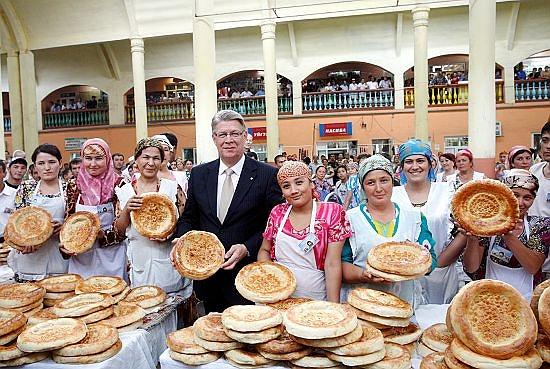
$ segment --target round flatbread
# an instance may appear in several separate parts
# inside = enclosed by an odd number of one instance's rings
[[[118,328],[121,327],[127,326],[136,322],[142,323],[142,319],[146,314],[145,310],[137,305],[135,304],[126,303],[120,304],[114,307],[113,315],[108,319],[103,320],[102,323],[110,325]]]
[[[272,303],[268,303],[267,305],[277,309],[278,310],[282,312],[286,311],[290,308],[297,305],[301,304],[305,302],[312,301],[312,299],[306,298],[288,298],[286,299]]]
[[[291,336],[293,340],[306,346],[316,347],[326,349],[335,347],[342,346],[355,342],[359,341],[364,333],[364,329],[370,329],[375,328],[371,325],[365,324],[366,325],[358,324],[354,330],[347,334],[341,336],[321,339],[307,339],[295,336]]]
[[[87,335],[87,328],[84,322],[77,319],[67,318],[61,318],[40,323],[26,328],[17,338],[17,345],[20,350],[27,352],[39,352],[53,350],[81,341]]]
[[[95,292],[91,293],[86,293],[75,295],[64,300],[52,307],[52,311],[59,317],[78,317],[90,314],[97,311],[101,310],[113,305],[113,298],[107,294]]]
[[[235,280],[235,285],[240,294],[247,299],[259,303],[272,303],[286,299],[294,293],[296,286],[296,280],[293,274],[289,269],[282,265],[271,261],[259,261],[244,266],[238,273]]]
[[[313,348],[307,347],[300,350],[292,352],[279,354],[270,353],[259,350],[258,351],[261,355],[268,359],[275,361],[288,361],[295,360],[299,359],[308,355],[312,352]]]
[[[224,262],[225,252],[225,248],[216,235],[212,233],[203,231],[189,231],[178,240],[172,251],[175,267],[182,276],[195,280],[203,280],[215,274]]]
[[[22,312],[6,309],[0,308],[0,336],[8,334],[20,328],[26,324],[27,319]]]
[[[74,292],[78,283],[82,280],[81,276],[77,274],[64,274],[60,275],[48,277],[36,282],[38,284],[45,288],[47,292],[57,293],[70,292]]]
[[[532,296],[531,297],[530,304],[538,323],[539,321],[538,304],[540,297],[540,296],[545,289],[550,286],[550,279],[548,279],[535,286]]]
[[[155,286],[141,286],[130,289],[130,291],[122,301],[136,304],[145,309],[158,305],[162,303],[166,300],[166,294],[162,288]]]
[[[345,307],[340,304],[324,301],[310,301],[290,308],[284,315],[284,323],[288,333],[294,336],[310,339],[316,339],[329,338],[341,336],[351,332],[357,327],[358,323],[356,314],[350,309]]]
[[[120,293],[127,287],[127,283],[123,279],[119,277],[109,276],[94,276],[78,282],[78,283],[75,289],[76,294],[89,293],[97,292],[112,295],[116,295]]]
[[[338,355],[347,356],[355,356],[366,355],[384,349],[384,338],[380,330],[373,327],[362,327],[363,334],[360,340],[344,345],[332,348],[326,348],[324,349]]]
[[[391,343],[386,343],[385,348],[386,354],[382,360],[368,365],[363,367],[363,369],[408,369],[412,367],[411,359],[411,355],[408,349],[404,346],[399,345]]]
[[[366,288],[356,288],[349,293],[348,298],[348,302],[351,306],[368,313],[386,317],[391,317],[410,318],[413,314],[412,306],[407,302],[392,294],[377,290]]]
[[[172,351],[180,353],[189,354],[200,354],[208,352],[208,350],[199,345],[194,342],[194,336],[193,327],[187,327],[182,329],[172,332],[167,335],[166,340],[168,346]]]
[[[413,275],[405,275],[407,276],[402,275],[394,274],[381,271],[371,266],[367,262],[365,265],[365,271],[374,276],[385,279],[386,281],[395,282],[399,282],[413,280],[418,279],[425,274]]]
[[[26,327],[25,325],[11,332],[4,335],[0,336],[0,345],[5,345],[15,340],[19,335]]]
[[[367,261],[369,265],[378,270],[388,273],[400,275],[421,275],[426,273],[430,270],[432,262],[430,252],[425,248],[418,244],[404,241],[402,242],[393,241],[383,243],[376,246],[370,250],[367,256]]]
[[[452,213],[456,221],[460,224],[462,228],[474,235],[481,236],[492,236],[506,233],[514,228],[519,218],[519,208],[517,199],[511,189],[499,181],[490,179],[482,179],[468,182],[461,186],[455,193],[452,199],[451,206]]]
[[[117,294],[113,295],[114,303],[116,304],[118,303],[125,298],[130,291],[131,290],[129,286],[127,286],[123,291]]]
[[[282,314],[277,310],[268,306],[252,305],[234,305],[224,310],[221,318],[223,326],[228,329],[241,332],[257,332],[280,325],[282,322]]]
[[[418,355],[422,357],[424,357],[436,352],[438,351],[433,350],[427,346],[421,341],[420,341],[417,346],[417,348],[416,350]]]
[[[59,318],[52,310],[51,306],[50,308],[43,309],[39,311],[28,317],[28,323],[29,325],[33,325],[50,320]]]
[[[142,320],[139,320],[135,322],[125,326],[119,327],[117,328],[119,333],[122,333],[136,330],[142,326],[143,324]]]
[[[114,306],[110,306],[108,307],[91,313],[87,315],[77,317],[81,320],[85,323],[88,324],[95,323],[110,317],[114,312]]]
[[[122,343],[119,339],[115,344],[106,350],[95,354],[86,355],[68,356],[64,356],[53,354],[52,358],[56,363],[65,364],[90,364],[102,362],[114,356],[122,349]]]
[[[177,209],[173,201],[167,196],[161,193],[155,192],[141,194],[142,204],[140,208],[136,210],[132,210],[130,213],[132,225],[138,233],[147,238],[161,239],[165,239],[171,235],[175,229],[177,218]]]
[[[393,327],[389,329],[382,331],[384,337],[384,341],[388,343],[393,343],[401,345],[406,345],[417,341],[423,333],[422,329],[414,323],[412,323],[405,327]]]
[[[450,317],[453,333],[468,347],[483,355],[490,356],[496,359],[508,359],[512,357],[522,355],[532,348],[537,338],[537,324],[529,304],[517,290],[507,283],[495,280],[485,279],[469,283],[462,288],[454,298],[450,307]]]
[[[66,298],[71,297],[75,295],[75,292],[73,291],[69,291],[71,292],[46,292],[44,299],[58,300],[60,301]]]
[[[184,354],[175,352],[170,350],[169,353],[170,358],[174,360],[182,362],[185,364],[194,366],[203,365],[213,362],[217,360],[221,357],[222,353],[220,352],[211,352],[200,354]]]
[[[84,339],[75,344],[64,346],[64,347],[53,352],[55,355],[66,356],[90,355],[99,353],[107,350],[117,343],[119,337],[117,329],[108,325],[98,323],[87,326],[88,331]]]
[[[17,345],[16,341],[10,342],[12,343],[0,345],[0,362],[3,361],[16,359],[24,356],[29,354],[25,352],[20,350],[17,346]]]
[[[225,333],[221,318],[222,314],[220,313],[212,313],[205,316],[200,317],[194,322],[193,326],[195,335],[203,339],[208,341],[221,342],[233,342],[234,340],[228,336]]]
[[[37,301],[27,305],[19,307],[15,307],[11,309],[22,312],[24,313],[35,309],[40,306],[42,309],[43,301],[44,300],[37,300]]]
[[[17,246],[19,248],[23,246],[38,246],[43,244],[52,236],[53,232],[52,217],[48,211],[36,206],[26,206],[15,211],[11,214],[6,225],[4,235],[6,243]]]
[[[278,354],[284,354],[298,351],[302,350],[305,346],[293,340],[286,330],[280,335],[280,336],[274,339],[264,343],[257,344],[256,347],[259,350],[265,353]]]
[[[499,369],[503,368],[512,369],[538,369],[542,364],[542,359],[532,345],[524,354],[515,356],[505,359],[496,359],[496,358],[480,354],[471,350],[458,339],[456,338],[451,343],[450,348],[454,356],[459,360],[471,366],[477,367],[479,368],[481,364],[484,369]]]
[[[435,352],[424,357],[421,362],[420,365],[420,369],[448,369],[448,367],[446,363],[445,362],[445,357],[444,353],[440,352]]]
[[[209,351],[216,351],[223,352],[234,349],[243,347],[244,345],[243,343],[235,341],[228,342],[224,342],[212,341],[205,340],[197,336],[195,331],[194,339],[195,343],[203,347]]]
[[[368,313],[358,309],[351,307],[355,312],[358,318],[366,321],[372,323],[376,323],[381,324],[385,326],[392,327],[407,327],[410,323],[410,318],[399,318],[385,317],[373,314]]]
[[[25,356],[10,360],[0,362],[0,367],[8,367],[10,368],[19,366],[38,362],[48,358],[49,354],[48,352],[38,352],[36,353],[26,353]]]
[[[66,218],[62,226],[59,234],[60,242],[66,250],[79,254],[86,252],[92,248],[96,240],[98,234],[101,228],[101,224],[97,214],[85,211],[78,211]]]
[[[329,358],[320,351],[315,351],[310,354],[306,356],[296,360],[292,360],[291,363],[300,367],[311,368],[326,368],[339,367],[340,363]]]
[[[280,336],[284,329],[282,325],[278,325],[278,326],[255,332],[242,332],[236,331],[226,328],[225,329],[226,334],[230,337],[239,342],[247,344],[258,344],[270,341]]]
[[[550,334],[550,289],[546,288],[541,294],[538,303],[539,322],[541,327],[547,335]]]
[[[541,357],[545,362],[550,363],[550,339],[548,336],[544,335],[539,335],[539,337],[535,347],[537,351]]]
[[[458,360],[453,354],[449,346],[445,351],[444,356],[445,354],[445,362],[449,368],[450,369],[475,369],[475,368]]]
[[[46,292],[44,288],[35,283],[14,283],[0,286],[0,308],[17,308],[35,303],[43,298]]]
[[[346,356],[338,355],[328,352],[326,353],[327,357],[333,360],[341,363],[346,366],[361,366],[371,364],[379,361],[383,359],[385,355],[385,348],[382,349],[369,354],[356,356]]]
[[[452,341],[453,335],[447,328],[446,324],[442,323],[437,323],[425,329],[422,335],[421,341],[427,346],[433,350],[439,352],[445,352],[445,351]]]
[[[225,352],[225,357],[239,364],[244,365],[253,365],[255,366],[260,365],[264,365],[273,363],[273,361],[267,358],[256,352],[240,348],[242,349],[236,349]]]

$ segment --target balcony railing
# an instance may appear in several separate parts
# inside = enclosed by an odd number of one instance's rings
[[[303,108],[303,113],[308,113],[322,111],[352,110],[357,109],[390,109],[394,108],[394,89],[377,89],[375,90],[336,91],[305,93],[302,94]]]
[[[96,109],[72,110],[67,110],[56,112],[46,112],[42,113],[43,129],[49,129],[73,127],[96,126],[109,124],[109,108],[98,108]]]
[[[232,99],[218,99],[218,110],[228,109],[236,111],[243,115],[266,115],[265,100],[265,96],[253,96],[255,97]],[[292,113],[292,97],[284,96],[278,96],[278,112],[281,114],[288,114]]]
[[[546,79],[534,79],[530,80],[521,80],[515,81],[515,102],[525,102],[545,100],[549,100],[549,88],[550,80]]]
[[[4,124],[4,132],[11,132],[11,116],[7,115],[6,114],[3,118]]]
[[[468,91],[469,87],[467,82],[463,83],[450,85],[441,85],[429,86],[428,91],[428,102],[429,106],[461,105],[468,105]],[[415,99],[414,92],[414,87],[405,87],[404,92],[404,103],[406,108],[413,107]],[[503,81],[495,81],[495,103],[504,103],[504,86]]]
[[[194,102],[189,100],[189,101],[166,102],[156,103],[147,103],[147,123],[170,122],[175,122],[195,119],[194,118]],[[135,107],[133,106],[125,106],[125,120],[127,124],[135,124]]]

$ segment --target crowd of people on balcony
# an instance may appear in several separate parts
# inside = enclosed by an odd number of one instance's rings
[[[350,82],[348,84],[348,79],[336,79],[332,78],[328,79],[318,79],[304,80],[302,83],[302,93],[321,92],[350,91],[365,90],[388,89],[393,88],[392,78],[385,75],[378,78],[370,74],[367,79],[363,78],[349,78]]]
[[[92,96],[91,99],[87,100],[84,102],[79,98],[75,99],[71,99],[68,103],[60,102],[62,100],[50,101],[50,105],[48,111],[51,112],[58,112],[70,110],[74,110],[93,109],[106,107],[107,103],[103,99],[99,99],[98,100],[96,96]]]
[[[545,66],[544,69],[541,67],[534,67],[529,74],[524,69],[523,61],[519,63],[519,64],[515,66],[514,71],[514,80],[521,80],[544,79],[550,79],[550,66]]]

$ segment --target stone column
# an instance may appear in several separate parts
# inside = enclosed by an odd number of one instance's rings
[[[495,38],[496,6],[495,1],[487,1],[469,0],[469,77],[468,120],[469,147],[474,153],[476,169],[485,172],[487,176],[494,177],[494,161],[496,145],[495,131],[496,113],[494,72],[495,64]]]
[[[261,25],[261,31],[263,51],[264,67],[265,99],[266,105],[267,157],[268,161],[272,161],[279,152],[278,108],[277,81],[275,47],[275,35],[276,23],[271,21]]]
[[[21,103],[23,122],[23,130],[24,134],[23,141],[23,151],[30,152],[36,148],[39,144],[38,135],[38,130],[42,128],[42,124],[39,120],[39,116],[42,117],[37,112],[37,105],[36,86],[35,71],[34,56],[32,52],[28,51],[21,51],[19,55],[21,92]]]
[[[293,115],[301,115],[302,113],[303,108],[302,95],[302,91],[301,80],[292,80],[292,89],[293,111]]]
[[[504,66],[504,73],[503,77],[504,81],[504,103],[511,104],[515,103],[515,92],[514,69],[514,65],[510,66]]]
[[[2,160],[6,160],[5,153],[6,148],[5,139],[5,134],[3,120],[4,122],[3,107],[3,103],[1,97],[0,99],[0,122],[2,122],[0,125],[0,159]],[[1,64],[0,62],[0,81],[1,79]]]
[[[427,48],[427,39],[429,8],[423,7],[417,7],[412,10],[414,33],[414,90],[415,128],[415,137],[425,142],[428,142],[429,131],[428,130],[428,71]]]
[[[132,74],[133,72],[134,92],[135,120],[136,138],[136,142],[148,136],[147,119],[146,93],[145,84],[144,57],[144,42],[142,38],[131,38]]]
[[[394,93],[394,105],[396,110],[400,110],[404,109],[405,106],[404,101],[404,83],[403,72],[398,72],[396,75],[395,73],[393,77]]]
[[[23,121],[21,95],[21,85],[19,61],[19,56],[18,52],[10,51],[7,56],[8,81],[9,91],[10,117],[11,115],[12,128],[11,132],[12,138],[12,151],[15,149],[23,149]]]
[[[217,91],[215,71],[216,60],[215,37],[215,32],[213,23],[205,17],[194,17],[193,22],[193,52],[195,79],[195,95],[194,102],[197,160],[198,163],[209,161],[214,159],[218,156],[216,148],[212,140],[211,120],[217,110]],[[212,0],[203,0],[195,2],[196,9],[195,14],[206,14],[212,10]]]

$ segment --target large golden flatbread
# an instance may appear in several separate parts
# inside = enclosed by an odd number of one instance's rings
[[[103,320],[102,323],[110,325],[118,328],[122,328],[131,324],[136,323],[141,324],[143,318],[146,314],[145,310],[139,306],[135,304],[127,303],[123,303],[125,304],[120,304],[114,307],[113,315],[108,319]]]
[[[208,341],[221,342],[233,342],[234,340],[228,336],[225,333],[221,318],[222,314],[220,313],[211,313],[211,314],[201,317],[196,320],[193,325],[195,335],[203,339]]]
[[[185,277],[196,280],[202,280],[214,275],[224,262],[225,250],[223,245],[215,234],[203,231],[189,231],[180,238],[172,250],[172,254],[175,266],[179,273]]]
[[[340,304],[324,301],[310,301],[290,308],[283,316],[284,324],[288,333],[294,336],[310,339],[316,339],[329,338],[341,336],[351,332],[357,327],[358,323],[356,314],[350,309],[345,307]]]
[[[52,358],[56,363],[65,364],[89,364],[98,363],[106,360],[116,355],[120,351],[122,347],[122,343],[119,339],[115,344],[106,350],[95,354],[86,355],[70,356],[64,356],[53,354]]]
[[[109,276],[93,276],[78,282],[75,290],[76,294],[88,293],[97,292],[111,295],[115,295],[122,292],[127,286],[127,283],[123,279],[119,277]]]
[[[25,325],[27,320],[22,312],[6,309],[0,308],[0,337],[14,331]]]
[[[536,286],[535,287],[532,294],[530,302],[530,304],[538,323],[539,317],[538,308],[538,304],[540,297],[542,293],[546,288],[550,286],[550,279],[549,279],[542,282]]]
[[[305,302],[312,301],[312,299],[308,298],[289,298],[273,303],[266,304],[277,309],[282,312],[286,311],[293,306],[301,304]]]
[[[0,367],[6,367],[10,368],[17,367],[22,365],[35,363],[41,361],[45,359],[49,356],[49,352],[37,352],[35,353],[26,353],[24,356],[17,358],[0,362]]]
[[[211,341],[205,340],[199,337],[195,331],[194,337],[194,341],[199,345],[203,347],[208,351],[223,352],[234,349],[243,347],[244,345],[243,343],[235,341],[227,342]]]
[[[225,329],[226,334],[230,337],[239,342],[247,344],[258,344],[267,342],[271,340],[275,339],[281,335],[284,329],[283,325],[279,325],[274,327],[268,328],[260,331],[250,332],[242,332],[236,331],[226,328]]]
[[[280,336],[274,339],[264,343],[257,344],[256,348],[262,352],[266,353],[275,354],[284,354],[298,351],[303,350],[305,346],[299,343],[292,339],[288,332],[284,331]]]
[[[431,256],[428,250],[418,244],[404,241],[404,242],[391,241],[380,244],[370,250],[367,256],[368,264],[378,270],[389,273],[401,275],[419,275],[427,273],[430,269],[432,262]]]
[[[56,355],[69,356],[90,355],[99,353],[104,351],[116,344],[119,339],[119,337],[117,329],[108,325],[98,323],[87,326],[87,334],[82,340],[77,343],[65,346],[52,352]]]
[[[96,292],[92,293],[87,293],[75,295],[60,302],[51,308],[56,315],[60,317],[80,317],[106,308],[113,305],[113,299],[110,295]]]
[[[437,323],[425,329],[422,335],[421,340],[425,345],[435,351],[440,352],[445,352],[445,351],[452,341],[453,335],[447,328],[446,324],[442,323]]]
[[[365,271],[373,276],[385,279],[386,281],[395,282],[399,282],[418,279],[425,274],[411,275],[400,275],[381,271],[371,266],[367,262],[365,265]]]
[[[61,318],[59,319],[51,320],[27,327],[17,338],[17,345],[20,350],[27,352],[39,352],[53,350],[81,341],[87,335],[87,328],[84,322],[77,319],[67,318]]]
[[[132,210],[130,214],[132,225],[138,233],[147,238],[164,239],[171,235],[175,227],[177,219],[177,210],[173,201],[167,196],[163,194],[155,192],[149,192],[141,195],[143,201],[139,210]]]
[[[75,274],[62,274],[64,275],[51,276],[43,279],[36,282],[37,283],[46,289],[47,292],[59,293],[66,292],[74,292],[77,285],[82,279],[81,275]]]
[[[449,369],[475,369],[475,368],[467,364],[462,362],[455,357],[452,352],[450,347],[448,347],[445,351],[444,355],[445,361]],[[436,354],[438,353],[433,353]]]
[[[306,346],[316,347],[326,349],[342,346],[355,342],[359,341],[362,337],[364,333],[364,329],[373,329],[373,326],[369,324],[361,325],[363,324],[358,324],[356,328],[349,333],[341,336],[321,339],[307,339],[291,335],[292,339],[297,342]]]
[[[175,352],[186,354],[200,354],[207,353],[208,350],[197,344],[194,340],[194,336],[193,327],[187,327],[182,329],[177,330],[170,333],[166,336],[166,342],[169,349]]]
[[[423,332],[421,328],[415,324],[412,323],[405,327],[393,327],[389,329],[382,331],[384,337],[384,341],[388,343],[393,343],[401,345],[407,345],[411,343],[415,342],[419,339]]]
[[[220,352],[211,352],[200,354],[185,354],[179,353],[169,350],[169,356],[174,360],[182,362],[185,364],[194,366],[203,365],[213,362],[217,360],[221,357],[222,353]]]
[[[517,199],[511,189],[499,181],[488,179],[469,181],[460,187],[453,196],[451,204],[452,213],[462,228],[471,233],[478,236],[490,236],[502,234],[514,229],[519,217],[519,208]]]
[[[28,317],[28,325],[33,325],[49,320],[56,319],[59,317],[53,312],[51,307],[48,308],[44,309],[43,309],[39,311]]]
[[[15,340],[19,335],[26,327],[26,325],[24,325],[17,329],[4,335],[0,336],[0,346],[5,345]]]
[[[354,311],[359,319],[372,323],[382,324],[382,325],[390,327],[407,327],[410,323],[410,318],[383,317],[375,314],[371,314],[355,308],[351,307]]]
[[[234,305],[224,310],[221,319],[224,327],[235,331],[244,332],[257,332],[280,325],[282,322],[282,317],[279,311],[271,307],[263,305]]]
[[[369,313],[387,317],[393,317],[410,318],[413,314],[412,306],[407,302],[392,294],[377,290],[366,288],[356,288],[349,293],[348,298],[348,302],[351,306]]]
[[[538,312],[539,316],[538,316],[541,327],[547,335],[550,334],[550,289],[546,288],[541,294],[538,303]]]
[[[237,349],[231,350],[225,352],[226,359],[227,358],[239,364],[244,365],[251,365],[255,366],[262,365],[271,364],[274,362],[271,360],[266,358],[260,354],[254,351],[244,348]]]
[[[537,324],[533,313],[528,303],[518,291],[510,285],[504,282],[488,279],[467,283],[454,298],[450,307],[449,315],[452,326],[452,331],[466,346],[480,354],[498,359],[508,359],[515,356],[521,356],[532,348],[537,338]]]
[[[158,305],[162,303],[166,300],[166,294],[162,288],[155,286],[148,286],[150,285],[145,286],[133,287],[122,301],[125,302],[134,303],[145,309],[153,307]]]
[[[99,232],[101,228],[101,224],[97,214],[85,211],[78,211],[66,218],[62,226],[59,234],[60,242],[66,250],[79,254],[86,252],[92,248]]]
[[[14,283],[0,286],[0,308],[17,308],[35,303],[43,298],[46,292],[44,288],[35,283]]]
[[[48,211],[36,206],[29,206],[19,209],[12,213],[9,218],[6,226],[4,236],[7,243],[14,246],[19,249],[28,246],[37,246],[41,245],[49,239],[53,233],[52,217]]]
[[[240,270],[237,275],[235,281],[236,288],[242,296],[253,302],[262,303],[272,303],[286,299],[294,293],[296,286],[296,280],[293,274],[289,269],[282,265],[271,261],[259,261],[247,265]]]
[[[408,369],[412,367],[411,359],[411,355],[408,349],[404,346],[399,345],[391,343],[387,343],[385,346],[385,355],[382,360],[369,365],[363,366],[363,369]]]
[[[347,356],[355,356],[366,355],[384,349],[384,338],[380,330],[373,327],[366,327],[362,327],[363,334],[360,340],[352,343],[331,348],[324,348],[328,351],[338,355]]]

